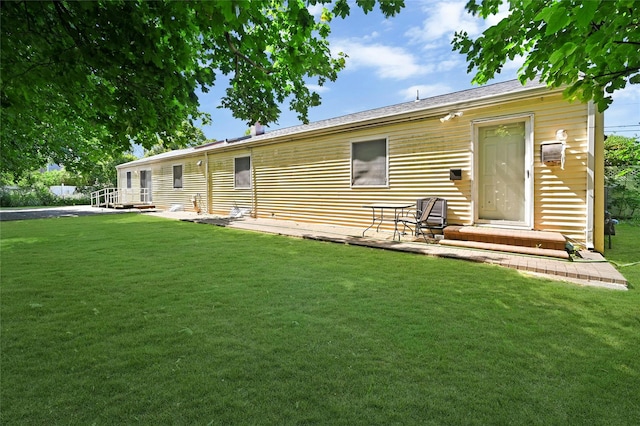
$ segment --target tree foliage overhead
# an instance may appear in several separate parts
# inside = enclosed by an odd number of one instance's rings
[[[565,91],[566,97],[583,101],[594,100],[600,111],[604,111],[612,101],[611,94],[628,84],[640,84],[640,2],[632,0],[511,0],[509,4],[509,16],[489,28],[475,40],[463,31],[456,33],[453,43],[455,50],[467,55],[469,73],[475,69],[474,83],[484,84],[499,73],[507,61],[524,55],[525,61],[519,72],[519,79],[524,82],[540,75],[541,79],[553,87],[568,85]],[[465,7],[472,14],[485,18],[498,13],[503,0],[470,0]]]
[[[2,170],[16,172],[32,169],[48,161],[58,162],[70,169],[82,167],[102,156],[128,150],[132,141],[149,148],[159,141],[171,139],[180,129],[183,122],[199,118],[197,90],[204,92],[215,84],[219,75],[229,76],[231,82],[221,103],[249,124],[259,121],[265,124],[276,121],[280,113],[279,105],[288,100],[290,108],[305,122],[309,107],[320,104],[320,96],[306,86],[310,81],[320,85],[335,78],[345,64],[343,56],[332,57],[327,39],[332,18],[349,16],[350,8],[348,0],[233,0],[193,2],[104,0],[83,2],[55,1],[3,1],[1,7],[0,101],[2,106]],[[387,16],[395,15],[403,6],[403,0],[380,0],[378,7]],[[356,0],[357,6],[369,13],[376,5],[376,0]],[[327,4],[320,18],[315,18],[306,7]]]

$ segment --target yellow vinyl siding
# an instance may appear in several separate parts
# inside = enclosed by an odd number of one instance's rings
[[[560,232],[570,238],[585,242],[587,221],[587,173],[588,161],[587,124],[587,105],[579,103],[567,103],[558,95],[554,97],[547,97],[546,102],[536,111],[535,124],[534,169],[535,184],[534,193],[534,228]],[[568,136],[566,143],[564,169],[558,165],[547,165],[541,162],[540,147],[543,142],[555,140],[555,132],[560,129],[566,129]]]
[[[534,139],[533,154],[534,198],[533,228],[559,231],[575,239],[584,240],[586,205],[586,105],[566,102],[557,94],[487,106],[463,108],[464,116],[442,123],[438,116],[415,117],[410,121],[387,125],[373,125],[365,129],[338,132],[314,137],[294,136],[285,141],[256,146],[252,148],[227,146],[220,152],[212,150],[209,154],[213,214],[227,214],[235,207],[251,209],[257,217],[276,218],[364,227],[370,220],[370,210],[361,207],[372,202],[413,202],[419,197],[436,196],[448,199],[448,220],[450,224],[473,224],[473,137],[471,124],[473,120],[495,119],[513,115],[532,114]],[[351,187],[351,142],[374,140],[386,137],[388,145],[388,187]],[[539,155],[541,142],[555,139],[555,131],[565,128],[570,135],[567,143],[565,169],[541,164]],[[252,155],[253,188],[240,190],[234,188],[234,157]],[[463,180],[449,180],[450,169],[462,169]]]
[[[204,156],[193,157],[184,157],[158,162],[153,162],[120,169],[118,183],[120,189],[126,189],[126,171],[132,171],[132,191],[136,192],[134,202],[140,202],[140,171],[146,170],[151,172],[152,186],[152,204],[161,209],[169,209],[172,205],[181,204],[186,211],[194,211],[192,198],[196,198],[201,205],[202,211],[206,212],[207,195]],[[182,165],[182,188],[173,188],[173,165]],[[199,160],[203,161],[200,167],[196,164]]]
[[[304,221],[331,223],[350,223],[354,214],[353,202],[349,202],[350,195],[350,141],[341,136],[337,138],[326,137],[317,139],[305,139],[282,146],[268,146],[254,149],[253,161],[256,178],[255,185],[258,200],[257,213],[259,217],[268,217],[294,219]]]
[[[372,202],[413,203],[417,198],[438,196],[448,200],[448,224],[473,225],[475,221],[477,196],[474,192],[475,156],[474,124],[514,117],[531,120],[533,137],[532,151],[526,169],[532,173],[532,229],[558,231],[573,239],[584,242],[587,237],[588,175],[589,147],[587,123],[588,105],[563,101],[560,91],[546,93],[538,92],[507,101],[488,98],[466,101],[454,107],[419,111],[374,120],[341,124],[323,129],[317,128],[304,133],[280,133],[203,148],[198,157],[191,154],[151,163],[138,168],[152,168],[154,204],[165,208],[182,203],[188,211],[192,208],[191,198],[200,192],[205,199],[204,212],[227,216],[234,209],[245,209],[257,217],[365,227],[371,222],[371,210],[361,207]],[[351,168],[352,142],[387,140],[388,185],[381,187],[359,187],[351,185]],[[554,141],[557,129],[565,129],[568,134],[564,167],[541,164],[540,147],[545,142]],[[251,188],[234,188],[234,158],[251,156]],[[173,189],[172,165],[183,164],[183,189]],[[453,111],[463,111],[463,115],[441,122],[440,118]],[[462,180],[450,180],[450,169],[461,169]],[[138,174],[133,174],[135,188],[139,187]],[[198,159],[204,161],[200,167],[195,164]],[[388,223],[382,226],[388,230],[393,225]],[[119,171],[126,174],[127,167]]]
[[[410,126],[406,124],[315,138],[307,138],[276,145],[260,147],[253,150],[253,159],[256,176],[256,188],[258,203],[257,215],[261,217],[282,218],[325,223],[358,226],[365,226],[370,220],[371,211],[361,206],[377,201],[390,202],[414,202],[419,197],[438,196],[450,199],[449,215],[451,220],[457,223],[470,223],[470,212],[469,205],[470,181],[449,181],[450,168],[460,168],[468,172],[470,168],[469,140],[460,129],[447,136],[440,128],[440,122],[432,119],[413,122]],[[351,142],[356,141],[374,140],[387,137],[388,143],[389,187],[351,187]]]
[[[253,174],[252,177],[252,188],[246,189],[236,189],[234,170],[236,157],[251,156],[252,168],[254,160],[250,150],[244,149],[237,149],[235,150],[226,150],[221,153],[213,153],[209,154],[209,165],[211,200],[209,207],[211,213],[221,215],[229,215],[233,208],[245,209],[254,211],[252,195],[255,185]]]
[[[153,165],[152,174],[153,204],[160,208],[168,209],[175,205],[182,205],[185,211],[195,211],[192,199],[196,198],[202,205],[202,211],[206,213],[206,181],[204,161],[202,156],[197,157],[191,157],[174,159],[170,159]],[[173,176],[173,166],[182,165],[182,188],[173,188],[174,183]],[[200,166],[196,165],[200,159],[204,163]]]
[[[411,127],[399,126],[390,148],[391,158],[390,182],[395,194],[402,198],[396,201],[414,201],[418,198],[433,196],[448,199],[448,223],[465,224],[472,224],[471,197],[471,140],[469,136],[470,125],[468,120],[456,123],[449,122],[441,123],[437,117],[413,123]],[[457,181],[450,181],[450,169],[462,169],[464,179]]]

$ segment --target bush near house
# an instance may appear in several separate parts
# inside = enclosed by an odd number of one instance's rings
[[[92,165],[89,171],[82,174],[75,174],[64,169],[47,171],[35,170],[17,177],[7,173],[0,174],[0,207],[49,206],[90,204],[90,192],[109,187],[115,187],[117,183],[116,165],[137,159],[131,152],[112,156],[105,153],[104,159]],[[57,186],[62,184],[77,187],[75,192],[80,195],[72,197],[56,197],[48,188],[52,186]]]
[[[624,219],[640,218],[640,166],[626,168],[616,167],[607,167],[607,198],[608,196],[607,208],[614,218]]]
[[[90,197],[84,193],[77,196],[69,197],[70,196],[63,197],[55,195],[46,187],[38,187],[36,188],[4,188],[0,189],[0,207],[21,207],[44,206],[82,205],[90,204]]]
[[[50,189],[51,186],[56,186],[62,184],[72,186],[82,186],[86,185],[85,179],[81,177],[75,176],[63,170],[53,170],[44,172],[36,171],[27,174],[16,181],[8,177],[4,177],[0,191],[0,207],[19,207],[73,205],[86,204],[90,204],[90,197],[82,193],[72,196],[57,196]]]
[[[606,137],[605,146],[605,184],[607,188],[607,204],[606,208],[614,218],[623,219],[640,219],[640,143],[637,137],[632,138],[615,135]]]

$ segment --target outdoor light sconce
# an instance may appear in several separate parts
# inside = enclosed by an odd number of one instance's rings
[[[202,160],[198,160],[196,164],[196,165],[200,167],[201,165],[202,167],[202,162],[203,164]]]
[[[541,146],[541,160],[545,165],[552,166],[560,165],[562,170],[564,170],[565,159],[566,141],[568,137],[566,130],[560,128],[556,133],[556,137],[554,141],[543,142]]]
[[[449,113],[445,116],[441,118],[440,117],[440,122],[445,123],[443,122],[448,121],[452,119],[453,118],[460,117],[464,114],[463,113],[462,111],[459,111],[455,112],[451,112]]]
[[[454,181],[455,180],[461,180],[462,178],[462,170],[460,169],[450,169],[450,180]]]

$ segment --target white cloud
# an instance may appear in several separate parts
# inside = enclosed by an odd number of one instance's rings
[[[330,90],[329,88],[325,86],[321,86],[316,84],[306,84],[305,86],[310,90],[314,92],[321,93],[322,93],[326,92]]]
[[[450,93],[453,91],[451,87],[445,84],[436,84],[432,85],[415,85],[400,91],[399,90],[399,95],[405,100],[415,100],[418,93],[421,100],[426,98],[443,94]]]
[[[362,39],[364,41],[371,41],[375,39],[379,38],[380,34],[376,31],[375,31],[371,33],[371,34],[363,36]]]
[[[392,31],[395,27],[393,20],[389,19],[385,19],[381,21],[380,21],[379,25],[385,32]]]
[[[633,101],[637,102],[640,101],[640,85],[635,84],[635,85],[628,84],[624,89],[615,91],[612,96],[615,101]]]
[[[444,72],[453,70],[466,69],[466,63],[460,59],[450,59],[446,60],[443,60],[437,63],[437,72]]]
[[[618,90],[612,94],[613,102],[610,106],[604,113],[605,127],[604,125],[605,134],[615,134],[628,137],[636,137],[640,134],[639,130],[640,122],[640,85],[627,85],[624,89]]]
[[[314,4],[316,5],[311,5],[307,7],[307,9],[311,15],[315,16],[316,17],[320,17],[321,15],[323,10],[326,6],[322,4]]]
[[[515,56],[514,60],[507,60],[504,65],[503,68],[504,71],[518,71],[523,65],[527,57],[520,55],[516,57]]]
[[[479,34],[482,30],[482,20],[469,15],[464,8],[465,2],[461,2],[443,2],[426,5],[423,9],[427,16],[420,27],[412,27],[404,34],[414,43],[431,43],[446,36],[448,43],[455,31],[464,30],[472,35]]]
[[[376,75],[381,78],[400,79],[404,79],[425,74],[431,71],[433,67],[428,67],[419,63],[417,57],[403,48],[385,45],[377,43],[373,44],[366,44],[356,40],[341,40],[332,43],[332,51],[337,52],[345,52],[348,56],[346,69],[352,71],[364,68],[371,68]]]
[[[466,1],[438,1],[436,2],[424,2],[421,9],[425,13],[426,17],[421,26],[415,26],[406,31],[405,36],[409,38],[409,43],[423,44],[425,49],[437,48],[450,43],[455,32],[465,30],[470,36],[477,36],[488,27],[497,23],[508,15],[508,5],[502,5],[497,15],[491,15],[485,20],[473,16],[467,12],[465,8]]]

